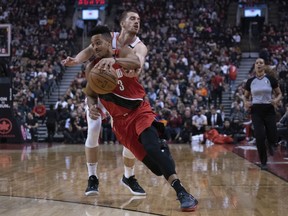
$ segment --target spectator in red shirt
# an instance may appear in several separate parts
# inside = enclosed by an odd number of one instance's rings
[[[181,131],[182,122],[182,118],[181,116],[176,109],[173,109],[170,116],[168,120],[167,127],[167,129],[169,133],[169,139],[170,141],[174,141],[178,139],[180,135]]]
[[[215,76],[212,76],[211,81],[211,87],[212,99],[214,103],[214,107],[217,107],[217,99],[219,99],[219,105],[223,104],[222,103],[222,99],[223,85],[223,77],[218,73],[220,72],[216,72]]]
[[[235,83],[237,76],[237,67],[235,65],[231,64],[229,68],[229,82],[231,91],[235,91]]]
[[[43,123],[45,118],[46,112],[46,108],[40,100],[37,105],[33,108],[33,111],[32,111],[35,116],[36,118],[37,116],[37,118],[42,120],[42,125]]]

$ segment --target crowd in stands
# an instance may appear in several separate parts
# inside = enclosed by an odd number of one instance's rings
[[[13,77],[13,90],[14,102],[13,107],[18,120],[23,124],[29,124],[28,120],[31,115],[37,118],[40,117],[44,118],[46,110],[37,113],[45,102],[45,98],[49,97],[61,80],[65,69],[61,64],[61,60],[68,55],[72,55],[76,48],[74,43],[75,41],[75,33],[73,29],[65,25],[66,12],[67,8],[71,1],[50,0],[44,1],[28,0],[17,0],[13,1],[1,1],[0,14],[0,24],[11,24],[12,29],[10,69]],[[38,138],[33,135],[32,139]],[[37,131],[37,124],[34,130]]]
[[[222,103],[222,97],[223,91],[231,91],[230,86],[236,77],[230,76],[230,69],[239,67],[241,59],[241,52],[240,48],[241,34],[239,27],[226,27],[228,9],[230,1],[226,0],[212,1],[158,0],[156,5],[150,0],[135,1],[129,0],[122,1],[113,1],[114,5],[117,10],[115,14],[115,24],[111,28],[116,31],[120,29],[118,21],[121,13],[125,10],[134,9],[138,11],[141,18],[141,29],[139,36],[149,50],[140,81],[147,93],[147,99],[157,114],[158,119],[167,126],[166,135],[170,142],[189,143],[192,135],[203,133],[208,128],[218,128],[220,133],[240,134],[246,132],[243,136],[249,138],[251,134],[251,125],[242,123],[249,122],[249,117],[243,108],[243,84],[234,88],[235,92],[232,99],[231,113],[225,113]],[[30,0],[31,4],[24,4],[21,0],[4,4],[1,9],[6,12],[6,16],[0,22],[8,21],[13,24],[13,31],[11,69],[14,75],[14,106],[16,113],[22,117],[32,113],[35,106],[40,106],[59,83],[65,70],[60,63],[64,56],[68,55],[72,56],[76,51],[73,43],[76,39],[74,30],[64,24],[66,5],[72,1],[36,1]],[[54,106],[58,120],[56,131],[63,133],[67,143],[84,142],[87,131],[87,122],[85,116],[85,96],[82,91],[84,76],[83,70],[79,73],[67,91]],[[287,5],[285,1],[278,1],[284,6],[281,15],[281,27],[278,32],[275,26],[265,24],[261,37],[261,48],[267,52],[269,64],[274,65],[278,73],[286,69],[288,59],[287,46],[287,33],[288,19],[284,9]],[[106,119],[103,123],[102,143],[112,143],[116,141],[111,129],[110,120]],[[287,85],[286,88],[286,99],[282,102],[287,103]],[[274,46],[281,47],[281,52],[277,47],[276,51]]]

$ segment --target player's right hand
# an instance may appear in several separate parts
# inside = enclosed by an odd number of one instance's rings
[[[78,64],[81,63],[76,60],[78,59],[68,56],[67,58],[61,61],[62,65],[67,66],[73,66]]]

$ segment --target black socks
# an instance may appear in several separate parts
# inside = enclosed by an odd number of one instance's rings
[[[174,189],[176,191],[176,195],[177,194],[182,191],[185,191],[186,192],[185,188],[183,187],[179,179],[176,179],[172,181],[171,185]]]

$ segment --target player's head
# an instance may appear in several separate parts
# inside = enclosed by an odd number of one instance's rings
[[[112,35],[111,37],[110,29],[106,26],[98,25],[100,26],[97,26],[90,31],[89,36],[91,36],[91,44],[93,48],[95,54],[97,58],[107,57],[110,56],[112,49]]]
[[[130,33],[137,34],[140,28],[140,18],[139,13],[133,10],[127,10],[129,11],[124,11],[120,17],[120,23],[121,29],[126,31]]]

